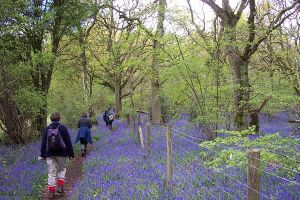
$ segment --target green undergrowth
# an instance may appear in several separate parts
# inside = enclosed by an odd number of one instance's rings
[[[289,177],[295,177],[296,173],[292,170],[300,171],[300,167],[299,163],[300,159],[300,153],[296,149],[299,139],[292,137],[281,137],[278,133],[263,135],[255,139],[249,139],[248,135],[252,134],[252,132],[248,130],[243,132],[233,131],[228,131],[226,132],[228,136],[224,138],[219,137],[212,141],[206,141],[199,144],[201,150],[198,155],[205,166],[217,169],[226,166],[238,167],[246,170],[248,164],[247,151],[251,149],[260,149],[260,158],[259,158],[261,170],[271,169],[271,168],[280,174],[285,174]],[[283,170],[287,168],[288,170]]]

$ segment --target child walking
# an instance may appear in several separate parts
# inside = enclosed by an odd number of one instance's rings
[[[64,192],[64,183],[66,171],[66,158],[73,159],[74,157],[74,153],[72,144],[68,130],[65,126],[60,123],[61,116],[59,112],[55,112],[51,114],[50,119],[52,123],[47,127],[45,129],[43,133],[42,141],[41,146],[41,153],[39,159],[46,159],[46,162],[48,170],[48,198],[52,200],[55,196],[55,191],[61,194],[65,193]]]

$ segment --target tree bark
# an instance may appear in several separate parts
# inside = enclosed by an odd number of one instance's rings
[[[235,53],[229,55],[230,65],[232,70],[233,76],[233,85],[234,89],[233,93],[234,97],[234,103],[236,112],[235,115],[235,126],[237,130],[242,130],[247,128],[248,124],[247,125],[247,121],[249,114],[249,107],[250,89],[250,85],[248,73],[248,64],[247,62],[243,62],[239,56],[240,55],[235,55]]]
[[[86,51],[84,37],[81,35],[79,39],[79,43],[81,48],[81,56],[80,54],[81,59],[82,73],[82,77],[84,93],[84,94],[87,102],[89,98],[89,95],[88,83],[87,70],[87,64]]]
[[[262,103],[259,108],[253,109],[250,110],[250,119],[249,126],[255,126],[255,129],[254,129],[257,134],[259,131],[259,115],[260,111],[264,108],[267,103],[271,98],[271,96],[270,96],[266,98]]]
[[[25,121],[22,117],[21,115],[18,115],[19,111],[17,106],[12,98],[13,98],[12,94],[7,89],[3,91],[4,94],[0,96],[0,99],[1,123],[2,121],[5,127],[4,133],[8,136],[10,142],[12,142],[16,144],[24,144],[26,141],[26,131],[24,127]]]
[[[61,8],[66,2],[59,0],[53,0],[53,8],[55,11],[55,13],[51,35],[52,37],[52,47],[51,52],[53,57],[48,66],[43,66],[43,64],[38,64],[35,69],[32,75],[33,80],[35,87],[38,92],[41,92],[44,98],[44,102],[37,117],[35,121],[36,130],[41,133],[47,124],[47,97],[50,86],[52,76],[59,45],[62,35],[61,30],[63,18],[63,12],[64,12]],[[37,13],[34,17],[36,18],[36,23],[38,23],[33,25],[36,26],[33,34],[29,32],[28,36],[31,42],[32,48],[34,53],[40,53],[44,52],[43,47],[44,33],[45,27],[39,27],[39,20],[41,20],[41,13]],[[43,1],[41,1],[37,4],[35,4],[37,11],[43,6]],[[38,40],[35,38],[39,38]]]
[[[279,10],[267,27],[265,32],[261,34],[257,34],[257,30],[255,21],[257,14],[255,0],[241,0],[236,12],[230,7],[229,0],[222,0],[222,7],[218,6],[214,0],[201,0],[213,9],[217,16],[221,18],[224,29],[224,38],[227,45],[226,48],[226,54],[229,60],[229,64],[233,75],[233,90],[235,110],[236,113],[235,118],[235,128],[239,131],[248,127],[247,120],[249,113],[250,85],[248,71],[248,64],[251,57],[257,50],[262,41],[264,41],[271,32],[276,29],[290,16],[298,10],[299,6],[299,1],[294,1],[290,3],[292,4]],[[244,10],[249,5],[249,13],[247,22],[248,26],[246,45],[244,48],[240,48],[237,44],[236,30],[238,21],[239,21]]]
[[[158,17],[156,37],[153,42],[153,53],[154,51],[152,65],[152,70],[151,93],[151,109],[152,123],[155,124],[160,124],[162,119],[161,112],[161,108],[159,94],[160,90],[159,75],[159,68],[160,64],[159,59],[159,49],[161,46],[161,40],[164,34],[164,22],[166,6],[166,0],[159,0],[158,13]]]
[[[115,80],[115,105],[116,117],[118,118],[122,112],[122,100],[121,95],[122,97],[121,92],[122,92],[121,89],[121,79],[117,77]]]

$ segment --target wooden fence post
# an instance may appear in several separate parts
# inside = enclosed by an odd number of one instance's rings
[[[142,148],[146,147],[144,145],[144,140],[141,126],[139,125],[138,124],[138,129],[139,139],[141,143]]]
[[[260,169],[259,171],[260,165],[260,150],[258,149],[252,149],[247,151],[248,164],[247,179],[247,200],[259,200],[260,184]]]
[[[172,147],[172,136],[171,127],[169,126],[168,125],[166,133],[167,143],[167,182],[168,186],[172,186],[173,182],[173,164]]]
[[[150,128],[150,123],[147,123],[146,132],[146,136],[147,144],[146,142],[147,148],[146,146],[147,150],[148,158],[150,156],[151,146],[150,145],[151,141],[150,132],[151,131]]]

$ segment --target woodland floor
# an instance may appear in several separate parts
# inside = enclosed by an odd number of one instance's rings
[[[65,182],[64,188],[65,194],[63,195],[56,193],[55,194],[55,200],[64,200],[68,199],[68,195],[71,193],[74,186],[76,182],[77,182],[81,179],[83,174],[81,168],[82,170],[83,163],[86,157],[87,156],[83,157],[80,155],[76,155],[74,159],[70,163],[67,167]],[[48,199],[47,194],[47,184],[44,189],[43,195],[42,198],[44,200]],[[87,151],[87,155],[89,154],[92,149],[92,146],[88,145]]]

